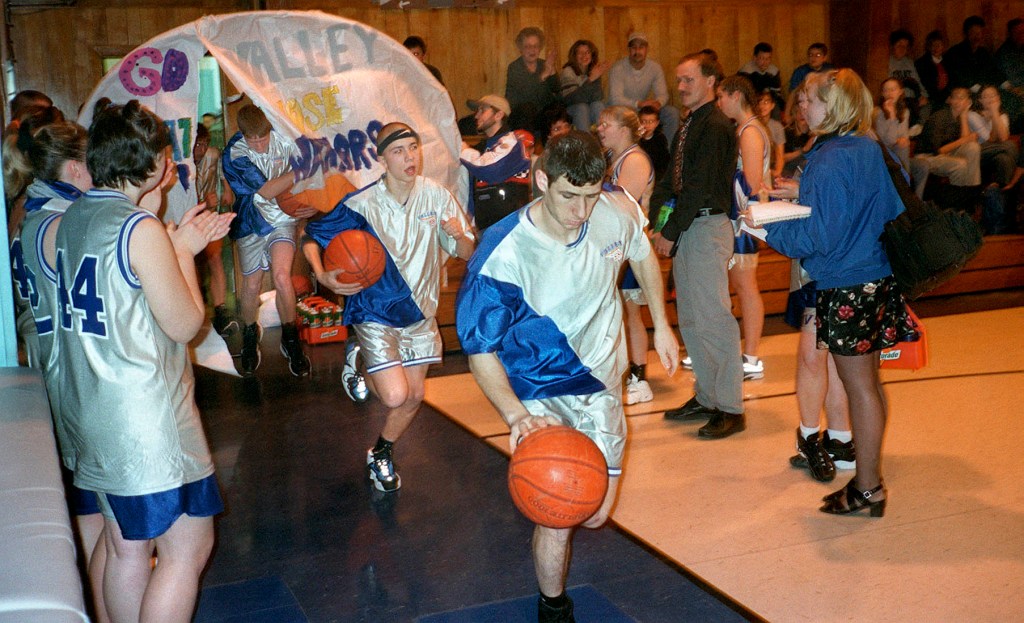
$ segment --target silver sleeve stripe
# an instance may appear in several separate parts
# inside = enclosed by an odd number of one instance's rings
[[[125,282],[131,287],[137,289],[141,289],[141,283],[132,269],[130,265],[129,245],[131,235],[135,227],[144,219],[157,217],[147,212],[135,212],[127,219],[123,223],[119,231],[117,245],[117,261],[120,272]]]
[[[35,243],[37,257],[39,265],[45,277],[53,284],[57,284],[57,276],[54,267],[50,266],[46,260],[44,252],[44,247],[43,243],[46,232],[54,220],[62,216],[62,213],[56,213],[47,217],[41,224],[37,232]]]

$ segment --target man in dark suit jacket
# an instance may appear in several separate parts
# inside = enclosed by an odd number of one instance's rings
[[[742,365],[739,327],[731,312],[728,284],[728,263],[733,253],[733,229],[729,219],[738,151],[734,124],[715,105],[715,89],[723,74],[722,67],[707,54],[692,54],[683,58],[676,71],[681,102],[692,112],[675,136],[669,169],[654,191],[650,205],[660,206],[674,196],[676,205],[664,226],[651,240],[656,252],[664,256],[673,255],[673,273],[676,285],[679,326],[696,377],[695,396],[679,408],[666,411],[667,419],[687,420],[707,417],[710,421],[697,432],[700,438],[721,438],[743,430],[745,426],[742,396]]]

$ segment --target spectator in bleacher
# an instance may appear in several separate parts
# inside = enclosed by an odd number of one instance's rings
[[[923,86],[915,64],[912,58],[909,54],[913,46],[914,38],[910,32],[902,28],[891,33],[889,38],[890,46],[889,69],[889,76],[899,79],[903,87],[906,105],[910,113],[910,124],[918,123],[920,109],[928,104],[928,92]]]
[[[441,73],[438,68],[426,62],[425,57],[427,53],[427,47],[424,39],[416,35],[411,35],[404,40],[403,44],[428,70],[442,86],[445,84]]]
[[[658,110],[663,133],[671,140],[679,126],[679,110],[669,104],[669,95],[663,70],[658,62],[648,61],[648,40],[645,34],[633,31],[628,38],[629,55],[613,64],[609,72],[609,89],[608,104],[625,106],[637,110],[645,106],[650,106]]]
[[[978,187],[981,183],[980,166],[980,147],[975,133],[970,130],[968,116],[972,103],[969,90],[963,87],[954,87],[947,102],[948,106],[930,115],[918,140],[916,153],[911,162],[916,194],[922,198],[929,173],[948,177],[952,186],[964,188]]]
[[[951,87],[967,87],[973,94],[979,93],[982,86],[989,84],[1003,86],[1005,79],[990,49],[984,45],[986,22],[979,16],[973,15],[963,21],[963,40],[949,48],[944,58],[951,80]]]
[[[920,111],[921,121],[926,120],[930,113],[943,106],[948,98],[951,86],[950,77],[944,58],[947,42],[944,34],[939,30],[933,30],[925,38],[925,53],[914,62],[923,90],[929,94],[929,104]]]
[[[507,120],[511,110],[508,100],[497,95],[491,94],[467,103],[475,112],[477,131],[485,136],[484,140],[474,148],[463,142],[460,160],[469,173],[471,188],[468,213],[474,217],[476,228],[481,232],[505,216],[529,202],[530,190],[529,174],[534,144],[532,134],[523,130],[510,130]]]
[[[540,114],[549,106],[559,101],[560,86],[556,66],[557,52],[551,49],[546,59],[539,57],[545,45],[545,37],[543,31],[537,27],[530,26],[522,29],[517,36],[515,42],[521,55],[507,66],[505,97],[512,109],[507,121],[511,129],[525,129],[536,133],[541,124]]]
[[[782,109],[785,105],[785,101],[782,95],[781,74],[778,67],[772,62],[773,54],[773,47],[768,42],[760,42],[755,45],[753,52],[753,58],[743,65],[738,72],[749,80],[757,93],[769,92],[776,104],[773,110],[773,118],[778,119]]]
[[[909,171],[909,160],[910,146],[909,127],[910,113],[905,96],[905,90],[900,80],[894,77],[888,77],[881,84],[877,104],[873,114],[873,129],[879,138],[898,158],[905,168]]]
[[[776,119],[776,101],[770,91],[762,91],[757,96],[755,112],[763,125],[767,128],[771,142],[771,180],[783,174],[784,159],[784,150],[786,139],[785,130],[781,122]]]
[[[827,62],[828,54],[828,47],[823,43],[819,42],[815,42],[808,47],[807,54],[808,62],[797,67],[792,74],[789,84],[789,90],[794,91],[804,80],[808,74],[828,71],[833,69],[833,65]]]
[[[806,95],[801,87],[790,94],[787,104],[786,115],[788,121],[785,127],[785,142],[783,158],[784,162],[782,176],[799,181],[806,159],[806,155],[812,148],[816,138],[811,132],[805,117]]]
[[[978,99],[980,110],[969,112],[968,123],[981,147],[981,165],[982,179],[986,186],[983,192],[982,227],[989,234],[1006,233],[1009,224],[1015,220],[1015,210],[1011,209],[1009,216],[1006,209],[1007,201],[1006,192],[1016,185],[1024,171],[1019,164],[1020,155],[1018,145],[1010,139],[1010,124],[1008,115],[1002,109],[1000,92],[994,85],[987,85],[982,90]]]
[[[655,173],[656,180],[660,180],[667,169],[670,158],[670,153],[667,139],[664,133],[659,130],[660,122],[658,110],[650,106],[644,106],[638,112],[641,136],[638,143],[651,160]]]
[[[589,131],[597,123],[604,106],[604,94],[600,77],[610,68],[606,61],[599,61],[597,47],[589,40],[577,40],[570,49],[568,59],[560,74],[561,96],[573,121],[576,128],[582,131]]]
[[[569,133],[572,128],[573,120],[566,108],[562,107],[553,107],[544,112],[544,117],[545,121],[535,146],[535,153],[539,153],[543,151],[543,147],[549,142],[554,139]]]
[[[1008,21],[1006,39],[996,53],[997,64],[1009,83],[1005,88],[1004,106],[1009,114],[1011,123],[1011,131],[1016,134],[1024,133],[1024,18],[1015,18]]]

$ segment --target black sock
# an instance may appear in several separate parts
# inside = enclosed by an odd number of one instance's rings
[[[549,597],[540,592],[540,599],[546,606],[557,610],[566,607],[568,603],[568,597],[564,589],[561,594],[555,597]]]
[[[631,364],[631,367],[635,376],[641,381],[646,380],[646,364]]]
[[[295,323],[286,323],[282,325],[282,341],[291,342],[298,341],[298,331]]]
[[[379,456],[386,454],[389,456],[392,454],[392,449],[394,442],[386,440],[380,435],[372,451],[374,455]]]

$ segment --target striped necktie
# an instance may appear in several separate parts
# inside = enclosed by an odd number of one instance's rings
[[[673,191],[677,194],[681,192],[682,188],[682,173],[684,160],[683,155],[683,150],[692,118],[692,113],[684,122],[679,132],[675,148],[672,171]]]

